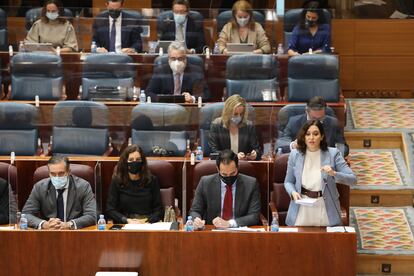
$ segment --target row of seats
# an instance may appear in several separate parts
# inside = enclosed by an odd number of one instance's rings
[[[49,153],[57,153],[71,155],[110,155],[113,149],[110,137],[109,111],[107,106],[103,103],[88,101],[60,101],[53,107],[53,125]],[[158,147],[167,151],[161,155],[176,156],[185,156],[189,134],[190,113],[185,107],[175,104],[153,103],[149,104],[139,104],[132,109],[131,118],[131,143],[139,144],[147,155],[154,155],[154,149]],[[42,153],[41,142],[39,142],[38,119],[38,109],[30,104],[14,102],[0,102],[0,155],[8,155],[13,151],[17,155],[38,155]],[[205,104],[199,111],[199,143],[202,147],[205,156],[209,156],[211,152],[208,142],[211,123],[222,114],[224,102]],[[279,111],[277,129],[282,133],[290,117],[305,113],[305,104],[292,104],[284,107]],[[255,111],[253,107],[248,105],[248,120],[255,122]],[[327,115],[335,116],[334,111],[328,106]]]
[[[10,99],[15,100],[33,100],[37,94],[40,100],[58,100],[62,99],[63,81],[63,67],[61,57],[45,53],[21,53],[14,56],[11,60],[11,92]],[[339,71],[339,62],[337,56],[331,55],[303,55],[290,58],[288,62],[288,86],[287,101],[298,102],[304,102],[315,96],[322,96],[327,102],[338,102],[340,98]],[[277,91],[278,83],[278,61],[273,55],[237,55],[228,58],[226,68],[226,83],[227,95],[239,94],[248,101],[260,102],[268,99],[263,95],[262,91]],[[137,67],[130,56],[119,54],[91,54],[86,57],[83,63],[82,76],[82,90],[81,99],[86,100],[93,98],[90,94],[90,90],[96,86],[133,88],[135,80]],[[199,56],[190,55],[187,62],[200,69],[200,72],[204,73],[204,60]],[[158,66],[168,64],[168,55],[155,58],[154,66]]]

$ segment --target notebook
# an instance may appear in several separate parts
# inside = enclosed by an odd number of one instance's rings
[[[252,43],[227,43],[227,50],[228,54],[241,54],[252,53],[254,50],[254,44]]]

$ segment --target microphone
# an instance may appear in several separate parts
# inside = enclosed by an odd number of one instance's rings
[[[101,204],[102,202],[101,193],[101,189],[97,189],[97,187],[101,187],[101,161],[99,160],[98,159],[94,167],[94,187],[93,192],[95,195],[95,199],[97,203],[97,215],[98,217],[100,213],[101,215],[102,208]]]
[[[334,204],[333,204],[338,215],[341,221],[341,214],[336,205],[334,201],[334,199],[332,195],[331,191],[327,182],[327,178],[330,176],[327,173],[323,172],[322,173],[323,181],[327,190],[328,190],[330,196]],[[342,226],[344,229],[344,233],[348,233],[348,231],[346,229],[345,225],[342,225]]]

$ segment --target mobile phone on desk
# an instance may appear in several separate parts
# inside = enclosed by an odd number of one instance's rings
[[[110,230],[121,230],[123,226],[118,224],[115,224],[108,229]]]

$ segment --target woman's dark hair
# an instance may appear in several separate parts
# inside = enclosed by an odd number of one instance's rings
[[[303,9],[301,13],[301,15],[299,25],[301,29],[306,29],[306,13],[308,12],[312,12],[317,14],[318,16],[317,25],[323,24],[326,23],[326,20],[324,15],[323,8],[321,8],[319,3],[316,1],[310,1]]]
[[[56,19],[61,23],[65,23],[67,20],[63,17],[65,16],[64,12],[64,8],[60,0],[47,0],[45,2],[41,12],[41,21],[46,23],[50,21],[49,20],[46,16],[47,9],[47,5],[52,4],[56,5],[57,9],[58,7],[58,11],[59,17]]]
[[[127,187],[130,180],[128,169],[128,158],[131,153],[135,152],[139,152],[143,163],[142,168],[140,175],[141,185],[145,186],[149,184],[151,180],[151,174],[148,168],[147,160],[145,155],[142,149],[137,145],[131,145],[126,148],[122,153],[117,164],[116,172],[114,173],[114,177],[121,187]]]
[[[299,132],[297,136],[297,140],[298,150],[303,154],[307,153],[306,152],[306,148],[307,148],[305,141],[305,137],[308,130],[312,125],[317,126],[322,137],[322,139],[320,143],[320,149],[323,151],[327,151],[328,147],[326,140],[326,137],[323,125],[321,121],[317,120],[308,120],[302,127]]]

